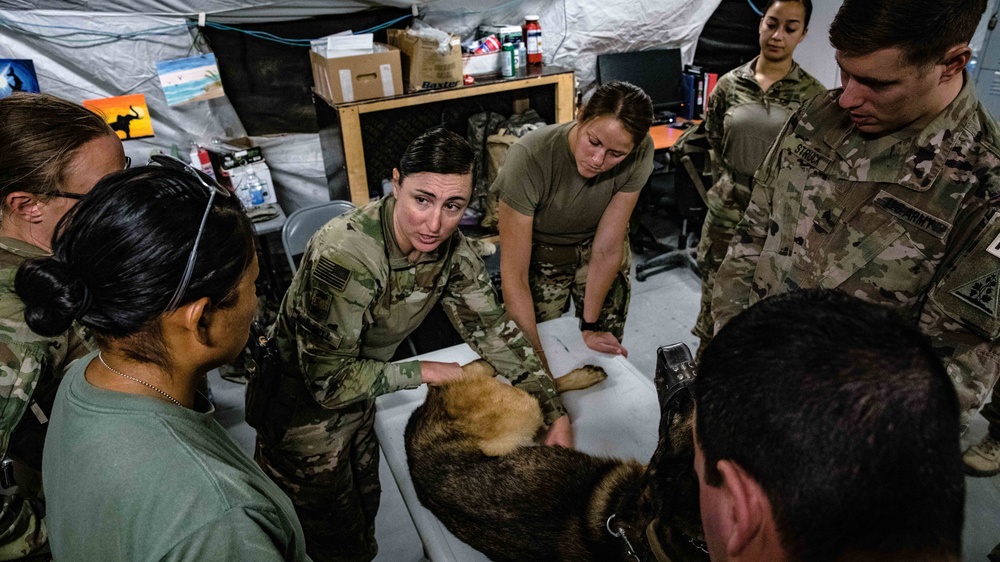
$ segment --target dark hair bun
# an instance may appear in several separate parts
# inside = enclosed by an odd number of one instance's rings
[[[19,267],[15,277],[15,289],[25,305],[25,320],[29,328],[37,334],[48,337],[56,336],[65,332],[71,327],[73,321],[83,315],[89,306],[89,295],[85,285],[64,263],[51,257],[41,257],[28,260]]]

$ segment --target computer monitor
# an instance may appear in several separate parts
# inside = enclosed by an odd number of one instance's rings
[[[605,84],[614,81],[627,81],[643,89],[652,100],[655,112],[661,112],[667,110],[676,111],[683,105],[682,84],[682,66],[680,49],[674,48],[599,55],[597,77],[599,84]]]

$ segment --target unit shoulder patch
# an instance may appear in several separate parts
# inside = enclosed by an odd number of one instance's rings
[[[989,244],[986,249],[987,252],[997,257],[1000,257],[1000,234]]]
[[[325,321],[329,313],[332,302],[332,296],[325,291],[319,289],[315,289],[310,292],[308,309],[311,316]]]
[[[997,288],[1000,277],[1000,269],[980,277],[951,291],[953,295],[993,318],[997,318],[998,301]]]

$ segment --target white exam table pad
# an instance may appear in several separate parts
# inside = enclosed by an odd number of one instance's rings
[[[590,364],[602,366],[608,374],[607,380],[586,390],[568,392],[561,396],[573,423],[576,449],[595,455],[636,459],[645,464],[651,458],[657,443],[660,413],[655,388],[650,377],[645,376],[623,357],[599,353],[587,348],[582,339],[576,317],[561,317],[538,325],[539,335],[553,374],[557,378],[575,368]],[[399,391],[377,398],[375,428],[380,444],[427,554],[433,562],[464,562],[487,561],[486,556],[454,537],[434,515],[419,503],[407,466],[404,439],[404,431],[410,415],[426,398],[426,384],[415,389]],[[468,363],[479,357],[466,343],[415,357],[420,360]]]

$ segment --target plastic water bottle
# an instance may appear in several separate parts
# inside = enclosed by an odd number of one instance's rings
[[[243,187],[240,192],[245,193],[245,197],[242,193],[240,198],[245,207],[257,206],[264,203],[265,187],[264,183],[257,175],[252,165],[248,165]]]

